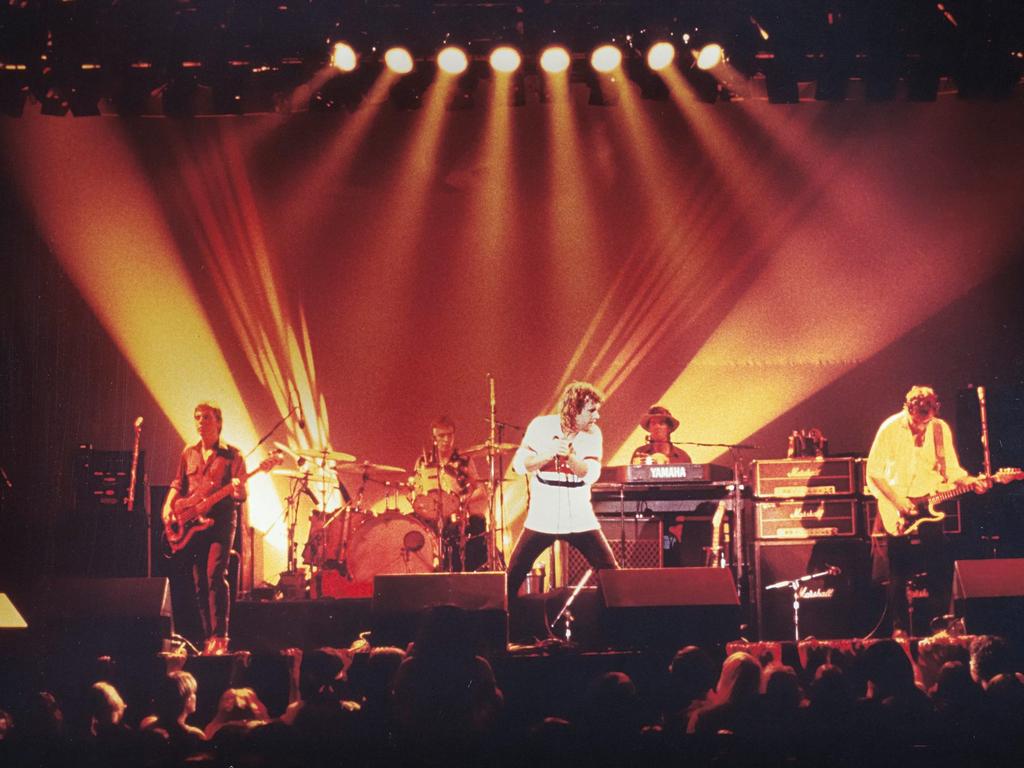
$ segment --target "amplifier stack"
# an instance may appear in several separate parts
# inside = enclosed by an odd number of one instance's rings
[[[755,530],[754,553],[758,632],[761,640],[781,640],[794,638],[794,600],[800,601],[800,637],[837,638],[865,635],[876,618],[872,600],[866,599],[870,592],[870,548],[861,499],[863,484],[860,463],[851,457],[762,460],[754,463]],[[786,588],[777,588],[780,582],[792,581],[811,574],[832,571],[827,575]]]

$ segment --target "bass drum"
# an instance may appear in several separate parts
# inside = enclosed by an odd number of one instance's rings
[[[403,515],[396,512],[390,512],[368,520],[350,537],[348,548],[348,570],[353,580],[357,582],[370,582],[375,575],[430,573],[435,570],[439,557],[438,546],[435,534],[422,522],[413,516]]]

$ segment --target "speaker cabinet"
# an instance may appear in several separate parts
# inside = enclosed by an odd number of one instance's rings
[[[659,568],[663,565],[662,534],[662,522],[660,517],[626,515],[624,528],[622,518],[599,517],[599,523],[620,567],[625,568]],[[589,567],[585,558],[574,548],[568,545],[567,568],[567,585],[576,585]],[[625,546],[623,550],[623,531],[625,535]]]
[[[372,605],[372,636],[374,645],[393,645],[404,646],[414,640],[419,624],[430,609],[441,606],[454,606],[468,613],[470,629],[474,634],[477,648],[484,653],[505,652],[508,642],[508,604],[506,590],[507,581],[505,572],[476,572],[478,573],[378,575],[374,577]]]
[[[100,655],[149,654],[161,651],[173,631],[169,586],[167,578],[72,578],[68,579],[45,579],[37,585],[32,599],[30,626],[39,630],[39,639],[54,652],[70,652],[80,659],[83,654]]]
[[[973,634],[997,634],[1015,638],[1024,637],[1024,558],[1013,559],[959,560],[955,562],[952,590],[954,609],[957,615],[963,617],[966,630]]]
[[[603,620],[605,636],[609,645],[616,647],[652,647],[674,649],[687,644],[714,645],[738,638],[739,616],[739,601],[731,569],[694,567],[685,568],[607,570],[600,573],[600,586],[605,609]]]
[[[870,543],[859,539],[830,538],[795,541],[760,541],[755,543],[755,569],[758,636],[762,640],[790,640],[794,638],[794,592],[789,586],[768,590],[769,586],[827,570],[831,565],[840,569],[839,574],[815,579],[799,586],[799,626],[801,638],[848,638],[861,636],[868,633],[881,614],[882,604],[870,585]]]

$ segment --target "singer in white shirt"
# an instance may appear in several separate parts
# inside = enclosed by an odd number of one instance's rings
[[[559,414],[536,417],[529,425],[512,464],[514,471],[529,477],[529,506],[524,528],[511,554],[508,569],[508,595],[513,600],[535,559],[556,540],[564,540],[579,550],[595,570],[618,568],[614,555],[599,525],[591,503],[591,486],[599,478],[603,448],[602,434],[597,424],[604,396],[597,388],[587,382],[572,382],[563,392]]]

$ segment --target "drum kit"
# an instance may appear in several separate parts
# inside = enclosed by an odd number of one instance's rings
[[[309,533],[301,554],[312,578],[311,595],[315,597],[371,596],[373,576],[388,574],[423,574],[448,570],[465,562],[466,524],[470,512],[454,475],[421,463],[413,473],[402,467],[362,461],[350,454],[328,449],[299,449],[275,442],[276,446],[294,460],[295,468],[273,469],[273,475],[291,480],[285,515],[288,522],[288,573],[299,573],[296,533],[302,499],[308,499],[314,507],[309,517]],[[471,457],[506,456],[518,446],[510,444],[492,444],[488,442],[462,452]],[[446,533],[454,520],[462,535],[454,541]],[[493,536],[494,524],[480,536]],[[461,547],[461,552],[451,553],[451,547]]]

